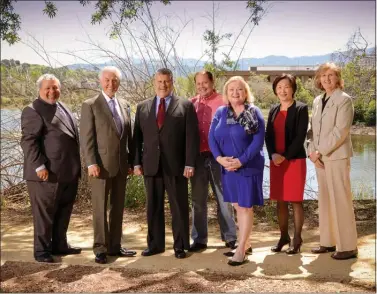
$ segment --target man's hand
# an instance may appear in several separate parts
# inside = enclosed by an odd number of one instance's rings
[[[189,167],[185,167],[183,175],[185,176],[183,177],[189,178],[193,176],[194,174],[194,168]]]
[[[38,170],[37,175],[41,180],[46,181],[48,180],[49,173],[47,169],[43,169],[39,171]]]
[[[280,165],[285,159],[285,157],[277,153],[273,153],[275,154],[272,154],[272,160],[275,166],[280,166]]]
[[[226,168],[224,168],[228,171],[235,171],[239,169],[242,165],[242,164],[238,158],[232,158],[229,160],[227,161],[231,164]]]
[[[143,175],[143,171],[142,167],[134,167],[134,172],[133,170],[134,175],[138,176],[142,176]]]
[[[88,175],[94,177],[99,177],[100,172],[100,168],[99,166],[95,164],[96,165],[93,165],[89,167],[88,168]]]

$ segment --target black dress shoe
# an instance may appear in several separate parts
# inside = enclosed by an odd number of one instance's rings
[[[333,252],[337,249],[336,248],[335,246],[330,247],[320,246],[316,248],[313,248],[311,251],[311,252],[317,254],[325,253],[329,252]]]
[[[358,251],[356,248],[355,250],[347,251],[341,251],[343,252],[337,251],[331,255],[332,258],[338,260],[344,260],[348,259],[355,258],[358,256]]]
[[[176,258],[181,259],[185,258],[186,256],[186,254],[184,250],[182,249],[174,249],[175,255]]]
[[[106,253],[97,253],[95,256],[95,262],[101,264],[106,264],[107,262],[107,260]]]
[[[237,248],[237,243],[236,245],[237,240],[232,241],[226,242],[225,241],[225,245],[227,248],[231,248],[233,250]]]
[[[115,253],[107,254],[110,256],[127,257],[132,257],[136,255],[137,253],[137,252],[132,250],[128,250],[125,248],[119,248],[121,249],[117,252]]]
[[[190,247],[188,251],[190,252],[194,252],[202,250],[207,248],[207,244],[197,243],[193,243]]]
[[[166,250],[162,249],[158,250],[152,250],[148,248],[146,249],[143,251],[142,251],[141,255],[144,256],[150,256],[162,253]]]
[[[69,246],[67,249],[61,250],[52,251],[52,254],[55,255],[69,255],[80,254],[82,250],[81,248],[77,247]]]
[[[35,260],[38,262],[53,263],[54,261],[52,255],[49,253],[45,253],[43,254],[35,257]]]
[[[233,257],[235,253],[236,252],[231,251],[223,253],[223,255],[227,256],[228,257]],[[251,255],[252,253],[252,247],[249,247],[245,252],[246,255]]]

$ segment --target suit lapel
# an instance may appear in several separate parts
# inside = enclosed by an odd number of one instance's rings
[[[160,130],[158,128],[156,116],[156,107],[157,99],[155,96],[153,100],[152,98],[149,103],[145,106],[147,106],[148,122],[148,125],[154,128],[156,132],[159,132]]]
[[[336,89],[333,93],[329,99],[329,100],[326,105],[322,112],[322,117],[329,111],[331,111],[331,109],[334,105],[335,104],[334,102],[337,98],[340,95],[341,91],[340,89]],[[322,108],[322,98],[320,104],[321,110]]]
[[[127,111],[124,109],[129,107],[128,106],[124,104],[119,100],[118,100],[121,112],[121,115],[123,119],[123,125],[121,138],[123,137],[126,132],[126,127],[127,123],[130,123],[130,114],[127,109]]]
[[[107,102],[105,98],[102,94],[102,92],[99,96],[99,99],[98,99],[100,106],[102,109],[105,115],[106,116],[109,123],[119,137],[120,137],[115,123],[111,112]]]
[[[62,117],[62,113],[61,115],[57,109],[56,108],[56,112],[51,122],[51,124],[58,128],[66,134],[71,137],[76,139],[76,136],[73,130],[72,131],[72,127],[69,127],[67,121],[66,123],[66,119]]]
[[[57,109],[57,105],[51,105],[43,101],[42,100],[41,98],[37,98],[32,104],[34,109],[49,123],[60,130],[61,131],[71,137],[75,139],[77,138],[74,131],[71,126],[68,126],[65,118],[58,118],[59,114]]]
[[[68,109],[64,103],[59,102],[62,107],[66,112],[69,116],[69,119],[70,117],[72,123],[73,123],[74,132],[76,136],[77,140],[79,138],[79,134],[78,129],[77,121],[72,112]]]

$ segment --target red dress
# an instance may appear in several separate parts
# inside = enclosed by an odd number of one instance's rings
[[[297,202],[304,200],[303,199],[306,176],[306,159],[293,159],[289,160],[284,160],[279,166],[275,166],[272,160],[270,162],[270,200],[288,201]],[[278,154],[282,154],[285,150],[285,122],[287,114],[287,111],[280,111],[277,116],[273,124],[275,137],[275,149]]]

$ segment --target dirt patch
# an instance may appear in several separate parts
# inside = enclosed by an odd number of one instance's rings
[[[51,264],[34,263],[32,255],[33,238],[31,210],[3,209],[1,213],[2,220],[1,227],[1,292],[230,292],[375,292],[375,224],[376,220],[375,201],[364,200],[354,202],[358,233],[359,258],[345,261],[335,261],[327,254],[317,255],[311,254],[310,249],[318,244],[318,213],[317,201],[305,201],[304,206],[306,219],[303,234],[304,243],[300,254],[290,256],[284,253],[275,254],[270,251],[270,247],[276,243],[279,237],[275,204],[267,201],[264,207],[255,209],[255,224],[251,239],[253,254],[248,257],[248,263],[234,269],[227,265],[227,258],[222,254],[228,250],[220,239],[214,202],[209,204],[209,238],[208,249],[200,253],[188,253],[188,258],[181,260],[176,259],[172,248],[171,219],[168,206],[166,208],[166,253],[148,257],[139,256],[141,252],[146,246],[146,214],[144,210],[134,210],[126,209],[124,216],[124,245],[139,252],[135,258],[109,258],[109,263],[105,265],[95,264],[92,249],[92,217],[90,208],[83,206],[74,209],[68,233],[69,242],[84,249],[82,254],[76,256],[54,257],[57,263]]]
[[[315,292],[375,292],[375,285],[354,285],[340,281],[312,280],[293,280],[269,279],[254,277],[242,274],[225,274],[207,271],[192,272],[182,271],[167,271],[161,272],[133,270],[122,268],[111,268],[87,266],[67,266],[57,269],[57,265],[13,262],[6,262],[1,268],[1,292],[116,292],[163,292],[167,293],[190,292]],[[32,268],[32,270],[25,271],[25,268]]]

